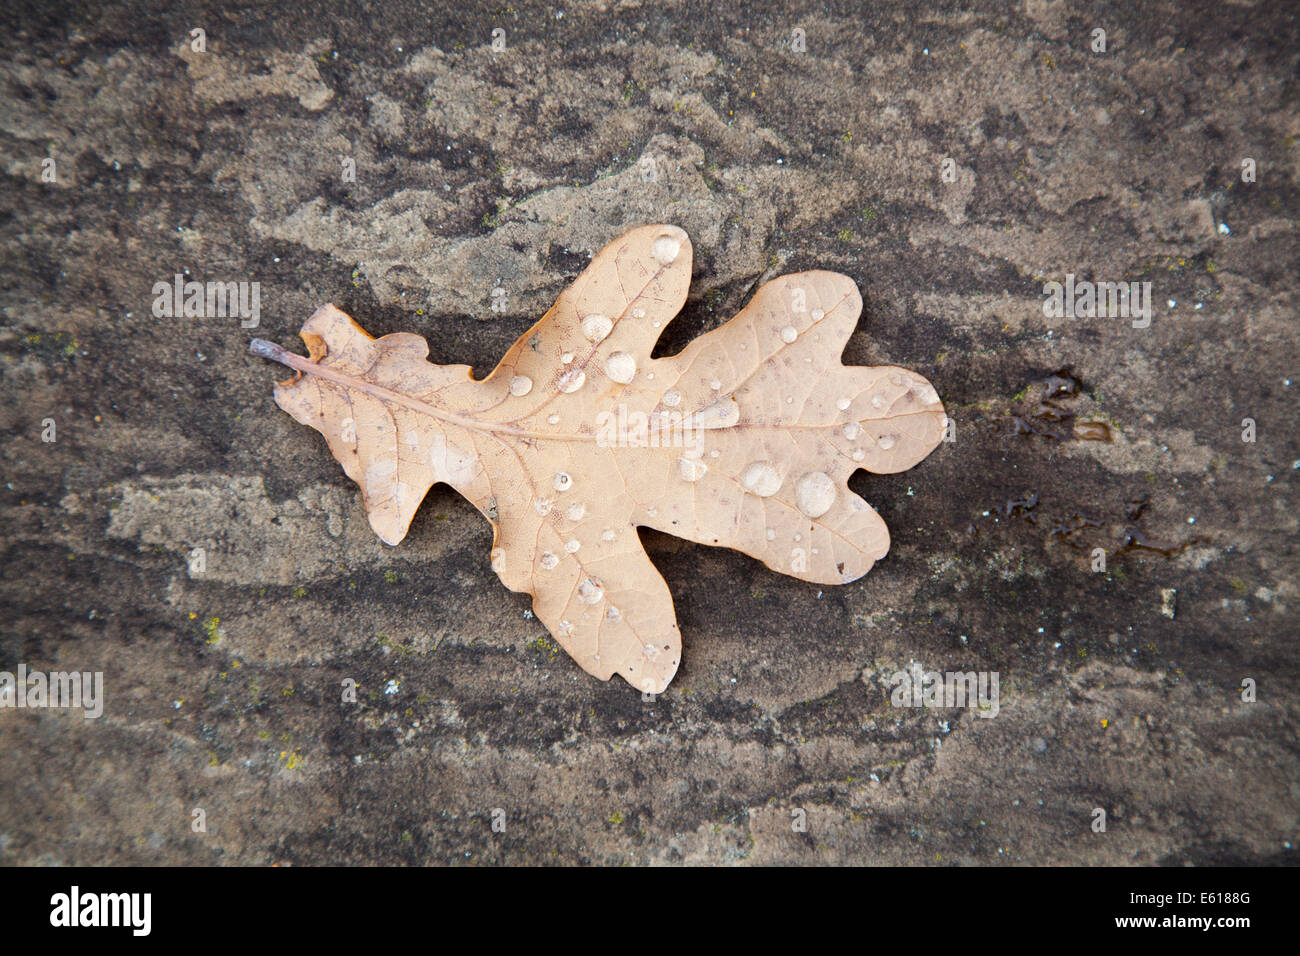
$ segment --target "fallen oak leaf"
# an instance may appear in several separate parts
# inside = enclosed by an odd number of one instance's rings
[[[874,509],[846,487],[855,469],[887,474],[906,470],[928,455],[942,439],[945,412],[931,383],[902,367],[845,367],[838,359],[861,314],[861,298],[851,278],[822,270],[782,276],[763,285],[742,312],[672,356],[652,360],[650,351],[686,300],[693,258],[688,236],[676,226],[654,225],[633,229],[603,249],[485,380],[473,380],[469,366],[431,365],[425,339],[405,332],[374,339],[332,304],[318,309],[301,328],[307,358],[260,339],[251,343],[252,352],[292,367],[299,375],[275,386],[276,403],[296,419],[320,431],[349,477],[360,485],[371,526],[387,544],[399,543],[430,486],[445,481],[473,503],[495,527],[491,564],[508,588],[533,595],[535,614],[582,669],[606,681],[617,672],[639,690],[662,693],[679,667],[682,643],[669,590],[642,547],[636,529],[645,526],[700,543],[742,550],[778,572],[820,584],[846,584],[865,574],[889,549],[889,531]]]

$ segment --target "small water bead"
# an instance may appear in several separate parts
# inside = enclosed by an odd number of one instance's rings
[[[573,482],[571,476],[567,473],[563,472],[559,472],[554,475],[553,484],[557,491],[566,491],[571,487]]]
[[[612,623],[616,623],[620,621],[622,617],[621,612],[619,608],[611,604],[606,607],[605,618]]]
[[[858,422],[850,422],[845,424],[843,431],[844,437],[851,441],[856,440],[861,430]]]
[[[646,314],[645,310],[641,308],[634,308],[631,313],[634,318],[644,318]]]
[[[570,352],[566,352],[561,356],[561,360],[563,364],[571,364],[574,359],[574,353]]]
[[[885,399],[883,395],[878,393],[872,397],[871,402],[872,406],[877,409],[882,408],[885,403]]]
[[[820,309],[813,309],[810,314],[812,319],[815,321],[819,321],[824,318],[825,314],[824,310]]]
[[[854,461],[862,462],[865,458],[865,452],[859,448],[854,451],[852,456]]]
[[[572,369],[564,373],[559,379],[558,386],[560,391],[566,393],[572,393],[580,389],[585,382],[585,372],[580,369]]]
[[[720,390],[721,384],[719,380],[714,379],[709,382],[710,389],[714,390]]]
[[[559,563],[558,557],[553,553],[548,551],[542,553],[540,560],[540,564],[543,569],[550,570],[554,569]]]
[[[783,341],[788,344],[796,341],[798,334],[796,329],[792,326],[786,326],[780,331],[780,336]]]
[[[702,478],[708,470],[708,466],[698,460],[685,457],[679,457],[679,464],[680,474],[684,481],[695,482]]]
[[[715,459],[720,457],[721,452],[716,449],[710,451],[710,457]]]
[[[547,499],[534,499],[533,506],[538,514],[542,516],[548,515],[552,508],[552,502]]]
[[[767,540],[771,541],[775,539],[776,535],[775,530],[769,528],[766,532],[766,536]]]
[[[571,521],[579,521],[585,516],[585,508],[583,504],[579,503],[574,503],[567,509],[566,514],[567,518]]]
[[[884,450],[888,450],[894,446],[896,440],[894,435],[883,435],[878,438],[879,447]]]
[[[509,390],[512,395],[517,396],[523,396],[528,394],[531,390],[533,386],[532,380],[528,376],[518,375],[512,378],[509,383]]]
[[[571,636],[573,632],[573,626],[568,620],[562,620],[557,628],[560,637],[567,638]]]
[[[663,265],[668,265],[676,260],[680,252],[681,244],[675,237],[667,235],[663,235],[655,239],[651,248],[651,253],[654,259]]]
[[[587,316],[582,320],[581,327],[583,335],[591,342],[598,343],[605,339],[610,333],[613,327],[612,319],[602,314],[594,313]]]
[[[916,393],[921,401],[926,404],[935,404],[939,402],[939,397],[937,392],[932,386],[928,384],[918,385],[916,389]]]
[[[579,541],[575,539],[571,539],[565,543],[565,548],[566,552],[572,554],[577,552],[581,546]]]
[[[554,425],[558,424],[560,418],[558,414],[553,414],[549,416],[547,420],[549,424]]]
[[[796,483],[796,499],[799,509],[810,518],[820,517],[830,510],[836,497],[836,488],[831,478],[823,472],[809,472],[801,477]]]
[[[781,475],[771,462],[763,461],[758,461],[750,464],[743,470],[740,477],[742,486],[751,493],[759,497],[769,497],[777,493],[781,487],[782,481]]]
[[[603,542],[611,542],[615,540],[615,533],[611,528],[607,528],[602,531],[601,538]]]
[[[600,602],[604,595],[602,584],[597,580],[589,577],[583,580],[580,584],[578,590],[579,597],[587,604],[595,604]]]
[[[606,374],[612,381],[622,384],[628,384],[633,380],[637,369],[635,357],[625,352],[620,351],[610,354],[606,360],[605,367]]]
[[[678,406],[681,400],[681,394],[677,389],[671,388],[662,395],[662,402],[665,406],[672,407]]]
[[[847,397],[842,397],[837,400],[836,405],[839,410],[846,410],[852,405],[852,400]]]
[[[659,650],[651,644],[644,644],[644,656],[648,659],[652,661],[659,656]]]

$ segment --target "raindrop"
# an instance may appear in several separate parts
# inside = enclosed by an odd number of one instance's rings
[[[888,450],[894,446],[896,440],[894,436],[890,435],[881,435],[878,440],[879,447],[884,450]]]
[[[573,369],[562,374],[558,382],[558,387],[561,392],[568,393],[572,393],[581,388],[585,381],[585,373],[580,369]]]
[[[708,470],[708,466],[701,462],[695,459],[684,457],[678,458],[681,477],[686,481],[691,482],[698,481]]]
[[[662,403],[666,406],[671,407],[675,407],[681,402],[681,395],[678,390],[671,388],[662,395]]]
[[[799,509],[809,517],[816,518],[825,514],[833,505],[836,494],[835,485],[829,476],[822,472],[810,472],[801,477],[796,484],[796,498]]]
[[[539,515],[544,516],[548,514],[552,508],[552,502],[547,499],[534,499],[533,506]]]
[[[606,619],[612,622],[616,623],[622,619],[621,610],[612,604],[607,606],[605,614]]]
[[[552,425],[558,424],[560,419],[558,414],[552,414],[547,418],[548,423]]]
[[[837,408],[841,410],[847,410],[852,403],[851,399],[847,397],[841,397],[836,401]]]
[[[540,564],[543,569],[550,570],[555,568],[558,564],[559,560],[556,555],[548,551],[542,554],[540,560]]]
[[[619,351],[608,356],[605,365],[606,374],[612,381],[622,384],[627,384],[632,381],[636,373],[636,359],[628,353]]]
[[[742,485],[746,490],[759,497],[769,497],[775,494],[781,488],[782,478],[774,465],[766,461],[758,461],[750,464],[743,470],[740,477]]]
[[[527,376],[519,375],[512,378],[509,383],[509,390],[512,395],[519,396],[527,395],[531,391],[533,384],[532,380]]]
[[[766,532],[766,536],[767,540],[771,541],[775,539],[776,535],[775,531],[769,528]]]
[[[632,316],[635,318],[644,318],[646,314],[645,310],[641,308],[636,308],[632,310]]]
[[[612,542],[615,538],[615,534],[612,529],[606,528],[602,533],[601,537],[604,542]]]
[[[578,589],[578,594],[583,601],[588,604],[596,604],[604,597],[603,587],[600,582],[595,579],[588,577],[581,582]]]
[[[824,318],[825,314],[824,310],[818,309],[813,309],[810,314],[812,319],[815,321],[819,321]]]
[[[567,473],[563,472],[559,472],[554,475],[553,484],[557,491],[567,491],[572,485],[572,477]]]
[[[613,324],[609,317],[598,313],[594,313],[582,319],[581,329],[584,336],[593,343],[598,343],[607,337],[612,330]]]
[[[579,541],[575,539],[571,539],[565,543],[565,548],[566,552],[572,554],[577,552],[581,546]]]
[[[873,407],[878,409],[883,407],[885,403],[885,399],[883,395],[878,393],[872,397],[871,402]]]
[[[860,462],[865,459],[865,453],[862,449],[858,449],[854,451],[852,456],[854,460]]]
[[[574,359],[574,354],[571,352],[565,352],[561,357],[562,363],[567,365],[572,363]]]
[[[781,339],[786,343],[792,343],[796,341],[798,334],[796,329],[792,326],[785,326],[780,333]]]
[[[573,503],[566,511],[567,518],[572,521],[579,521],[585,516],[585,508],[583,504],[579,503]]]
[[[655,260],[664,265],[668,265],[675,261],[680,251],[680,243],[675,237],[664,235],[657,238],[652,244],[651,253]]]
[[[857,439],[860,431],[860,425],[856,422],[849,422],[844,426],[843,431],[845,438],[851,441]]]
[[[558,628],[559,636],[566,639],[572,635],[573,631],[573,627],[571,623],[566,620],[560,622]]]

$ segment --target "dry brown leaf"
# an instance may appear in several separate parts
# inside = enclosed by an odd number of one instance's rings
[[[843,367],[838,358],[860,315],[861,298],[852,279],[822,270],[786,275],[764,284],[740,314],[671,357],[650,358],[655,342],[685,302],[693,255],[687,234],[678,227],[658,225],[634,229],[606,247],[483,381],[472,380],[469,367],[430,365],[426,340],[405,332],[373,339],[342,311],[326,304],[301,329],[309,359],[257,339],[251,349],[300,373],[274,389],[279,407],[322,433],[347,474],[361,486],[371,526],[387,544],[400,542],[431,485],[445,481],[472,502],[495,526],[491,564],[508,588],[533,595],[535,614],[582,668],[603,680],[618,672],[639,690],[661,693],[678,669],[681,641],[669,590],[642,548],[636,529],[644,526],[701,543],[743,550],[778,572],[823,585],[851,583],[889,550],[889,531],[875,510],[846,487],[855,469],[891,474],[915,465],[939,444],[946,420],[937,393],[923,377],[899,367]]]

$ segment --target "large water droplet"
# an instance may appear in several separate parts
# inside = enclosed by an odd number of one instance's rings
[[[879,447],[884,450],[888,450],[894,446],[896,440],[894,436],[890,435],[881,435],[878,440]]]
[[[680,252],[681,243],[674,236],[664,235],[655,239],[651,248],[651,253],[655,260],[664,265],[668,265],[676,260]]]
[[[579,541],[575,539],[571,539],[565,543],[565,548],[566,552],[572,554],[577,552],[581,546]]]
[[[512,395],[519,396],[527,395],[531,390],[533,386],[532,380],[528,376],[518,375],[512,378],[509,383],[509,390]]]
[[[632,355],[622,351],[613,353],[606,358],[605,368],[606,374],[612,381],[622,384],[629,384],[633,379],[637,371],[636,360]]]
[[[781,339],[786,343],[792,343],[796,341],[798,334],[796,329],[792,326],[785,326],[780,333]]]
[[[668,407],[676,407],[681,402],[681,395],[678,389],[670,388],[663,394],[662,399],[663,404]]]
[[[573,634],[573,626],[568,620],[562,620],[559,624],[557,630],[560,637],[567,639]]]
[[[714,429],[731,427],[739,421],[740,411],[738,403],[731,396],[727,396],[686,417],[683,422],[684,428]]]
[[[583,504],[579,503],[574,503],[567,508],[566,515],[570,521],[579,521],[585,516],[585,508]]]
[[[613,324],[610,318],[602,314],[594,313],[583,318],[581,328],[583,335],[591,342],[598,343],[607,337],[612,330]]]
[[[809,472],[801,477],[796,483],[796,498],[799,509],[810,518],[816,518],[825,514],[833,505],[836,495],[835,484],[829,476],[822,472]]]
[[[560,391],[566,393],[571,393],[576,391],[581,388],[585,381],[585,372],[581,369],[571,369],[562,374],[557,384]]]
[[[846,410],[851,406],[852,402],[850,398],[846,397],[841,397],[836,401],[837,408],[841,410]]]
[[[566,491],[571,487],[573,482],[571,476],[567,473],[563,472],[559,472],[554,475],[553,484],[557,491]]]
[[[551,500],[539,498],[534,500],[533,506],[539,515],[543,516],[548,515],[552,508],[552,504]]]
[[[856,440],[860,432],[860,425],[856,422],[850,422],[845,424],[843,431],[845,438],[851,441]]]
[[[810,316],[815,321],[819,321],[824,318],[825,314],[824,310],[817,308],[811,311]]]
[[[550,570],[555,568],[558,564],[559,560],[556,555],[548,551],[542,553],[540,560],[540,564],[543,569]]]
[[[877,392],[871,399],[872,406],[877,409],[882,408],[885,403],[885,399],[883,395]]]
[[[547,418],[548,424],[554,425],[558,424],[560,418],[558,414],[552,414]]]
[[[684,457],[678,458],[680,474],[684,481],[695,482],[702,478],[708,470],[708,466],[702,462],[695,459]]]
[[[596,604],[603,598],[604,594],[602,585],[598,580],[588,577],[579,584],[578,591],[579,596],[586,604]]]
[[[622,617],[620,609],[611,604],[607,606],[605,614],[606,619],[613,623],[616,623],[620,621]]]
[[[743,470],[740,477],[742,485],[747,491],[760,497],[769,497],[777,493],[781,486],[782,479],[780,474],[772,463],[765,461],[758,461],[750,464]]]

